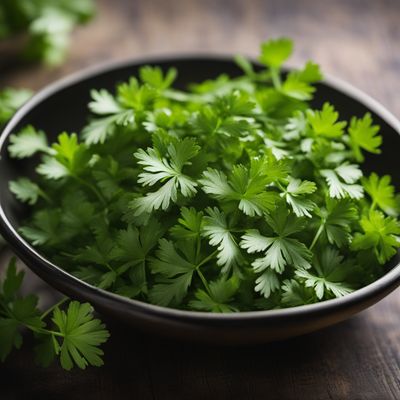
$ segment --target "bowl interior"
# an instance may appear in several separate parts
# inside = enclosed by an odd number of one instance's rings
[[[175,66],[178,70],[178,78],[175,86],[182,89],[192,82],[200,82],[206,79],[213,78],[223,73],[233,77],[242,73],[230,59],[206,58],[192,58],[188,57],[165,60],[147,60],[137,63],[127,63],[109,68],[101,69],[69,80],[68,83],[56,85],[45,90],[11,123],[12,131],[16,132],[25,125],[30,124],[45,131],[52,142],[61,131],[78,132],[85,124],[88,117],[87,104],[90,100],[90,90],[103,88],[113,91],[116,83],[127,80],[131,75],[136,75],[140,66],[148,64],[158,65],[165,69]],[[362,117],[366,112],[370,112],[375,123],[380,125],[384,139],[381,155],[368,155],[363,168],[364,172],[375,171],[380,175],[391,174],[396,188],[400,187],[400,171],[398,157],[398,152],[400,148],[400,136],[397,130],[387,122],[378,110],[367,106],[368,98],[358,101],[351,95],[339,90],[334,81],[328,81],[317,85],[317,90],[312,105],[319,108],[327,100],[336,107],[340,114],[341,119],[348,119],[352,116]],[[37,160],[33,159],[20,161],[9,158],[7,151],[8,138],[6,138],[0,150],[0,203],[5,215],[14,227],[18,229],[26,213],[26,209],[13,197],[8,188],[8,182],[22,175],[32,176],[34,172],[34,166]],[[389,268],[398,262],[399,254],[390,264]]]

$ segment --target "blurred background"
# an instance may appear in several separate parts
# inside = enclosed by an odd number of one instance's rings
[[[0,0],[2,4],[11,3],[46,3],[63,4],[79,12],[79,18],[84,20],[87,14],[95,16],[84,25],[79,25],[73,29],[65,63],[56,68],[49,69],[20,63],[17,55],[24,40],[23,35],[12,35],[0,41],[0,87],[7,85],[27,86],[33,89],[38,89],[50,81],[87,66],[102,62],[158,54],[211,52],[218,53],[239,53],[256,56],[260,42],[269,38],[283,35],[295,39],[296,50],[290,65],[298,65],[310,58],[321,64],[323,70],[349,81],[383,102],[393,113],[400,114],[399,78],[400,62],[400,1],[394,0],[199,0],[33,0]],[[64,21],[50,18],[43,23],[59,25],[53,29],[57,30]],[[88,3],[93,3],[93,11]]]

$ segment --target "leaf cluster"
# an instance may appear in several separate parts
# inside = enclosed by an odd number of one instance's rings
[[[204,311],[225,312],[287,307],[340,297],[375,280],[385,272],[384,264],[395,255],[399,246],[399,202],[389,176],[364,175],[361,163],[367,153],[379,153],[382,139],[369,114],[344,121],[332,103],[326,103],[319,109],[313,109],[309,102],[322,75],[316,63],[308,62],[302,69],[283,74],[280,69],[293,50],[290,39],[277,39],[262,44],[260,60],[264,67],[256,69],[244,57],[236,59],[244,74],[234,79],[224,75],[191,86],[186,91],[174,89],[175,69],[164,70],[156,66],[147,66],[140,69],[138,76],[116,86],[115,92],[92,90],[88,123],[80,133],[61,133],[54,144],[49,144],[40,127],[28,127],[10,137],[9,155],[18,158],[40,155],[34,179],[22,177],[10,183],[10,190],[31,208],[31,216],[20,230],[23,236],[59,265],[89,283],[122,295],[159,305]]]
[[[23,51],[24,57],[30,60],[37,60],[49,65],[57,65],[63,62],[70,42],[70,34],[75,26],[87,22],[94,14],[94,2],[91,0],[32,0],[28,1],[22,0],[2,0],[0,4],[0,40],[12,36],[19,34],[25,34],[27,38],[27,43]]]
[[[76,301],[71,301],[64,311],[60,306],[68,299],[64,299],[54,306],[44,312],[38,310],[38,296],[31,294],[24,296],[20,291],[24,276],[23,271],[18,271],[15,260],[13,258],[6,269],[4,279],[0,281],[0,361],[4,361],[14,349],[20,349],[24,340],[23,330],[28,330],[32,332],[35,338],[36,345],[35,350],[35,357],[38,364],[47,367],[57,356],[63,369],[69,370],[75,366],[84,369],[89,365],[96,366],[103,365],[102,355],[103,355],[100,345],[107,341],[109,334],[104,325],[99,320],[94,318],[91,306],[87,303],[80,304]]]

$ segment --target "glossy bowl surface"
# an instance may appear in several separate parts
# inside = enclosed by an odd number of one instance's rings
[[[173,66],[179,70],[179,76],[175,86],[182,89],[189,83],[215,77],[222,73],[235,76],[241,73],[230,58],[210,56],[184,56],[119,62],[89,69],[61,80],[47,87],[38,93],[20,109],[5,128],[0,137],[0,231],[18,256],[36,273],[51,285],[67,295],[93,304],[98,311],[125,321],[138,329],[193,341],[203,341],[222,344],[252,343],[278,340],[310,332],[338,322],[372,305],[387,295],[400,285],[400,258],[399,254],[392,260],[385,275],[375,282],[342,298],[311,305],[279,310],[257,311],[232,314],[216,314],[176,310],[152,305],[119,296],[92,286],[74,277],[49,261],[18,234],[17,229],[26,211],[13,197],[8,188],[8,182],[20,175],[32,175],[33,161],[19,161],[10,159],[7,152],[8,136],[28,123],[46,131],[51,142],[62,131],[79,131],[87,120],[87,106],[90,90],[104,88],[112,91],[117,82],[123,81],[136,74],[140,66],[150,64],[167,68]],[[313,106],[319,107],[326,101],[333,103],[344,120],[354,115],[363,116],[365,112],[370,112],[375,122],[380,125],[384,140],[382,155],[369,156],[363,168],[366,172],[373,170],[380,174],[391,174],[397,189],[400,185],[400,122],[381,105],[365,94],[346,83],[334,78],[328,78],[318,86]]]

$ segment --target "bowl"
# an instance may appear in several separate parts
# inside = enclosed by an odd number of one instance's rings
[[[132,75],[136,75],[140,67],[147,64],[158,65],[165,69],[174,66],[180,71],[175,87],[184,88],[188,83],[213,78],[222,73],[235,76],[241,73],[230,57],[201,56],[185,56],[127,61],[112,63],[80,72],[57,82],[40,91],[19,110],[5,128],[0,137],[0,231],[13,250],[29,268],[52,286],[70,297],[89,302],[101,313],[127,322],[137,329],[187,340],[211,342],[217,344],[249,344],[279,340],[313,331],[339,322],[376,303],[400,285],[400,255],[396,255],[386,267],[388,272],[377,281],[344,297],[315,304],[285,309],[222,314],[177,310],[153,305],[123,297],[89,285],[61,269],[23,239],[17,231],[20,224],[27,210],[14,199],[8,188],[8,182],[20,175],[32,175],[34,160],[15,160],[8,157],[7,147],[10,134],[29,124],[44,130],[52,141],[62,131],[79,131],[86,123],[90,89],[105,88],[112,91],[116,83],[127,79]],[[384,141],[381,154],[368,156],[363,168],[367,172],[374,170],[379,174],[392,174],[395,186],[400,187],[400,172],[398,154],[400,147],[400,122],[381,105],[365,94],[346,83],[329,77],[318,85],[312,106],[319,107],[326,101],[333,103],[345,120],[354,115],[361,117],[366,112],[370,112],[375,122],[380,125]]]

